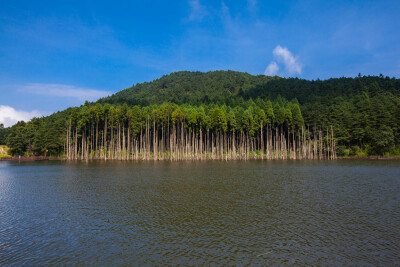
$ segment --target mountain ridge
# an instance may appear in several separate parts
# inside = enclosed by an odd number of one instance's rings
[[[171,102],[179,104],[186,103],[197,104],[207,102],[225,102],[228,98],[242,97],[246,99],[261,97],[275,98],[279,95],[288,99],[296,98],[302,104],[308,102],[311,97],[335,97],[343,95],[350,96],[359,93],[366,88],[373,93],[380,93],[387,91],[400,96],[400,80],[398,79],[380,76],[359,76],[354,78],[348,77],[332,78],[324,80],[311,80],[296,78],[286,78],[277,76],[255,75],[243,72],[228,70],[218,70],[205,72],[195,71],[180,71],[171,73],[160,77],[149,82],[138,83],[132,86],[122,90],[110,96],[102,98],[97,101],[99,103],[138,105],[144,106],[166,102]]]

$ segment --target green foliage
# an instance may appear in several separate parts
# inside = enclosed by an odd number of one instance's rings
[[[371,150],[372,154],[385,154],[383,153],[390,150],[388,149],[394,148],[394,135],[393,131],[390,127],[386,126],[382,126],[379,131],[374,132],[372,136],[372,145]]]
[[[167,102],[171,102],[179,104],[189,103],[198,105],[202,103],[221,103],[230,97],[240,96],[240,92],[246,92],[257,86],[278,78],[276,77],[268,77],[263,75],[255,76],[245,73],[233,71],[226,71],[196,72],[182,71],[173,73],[164,76],[151,82],[147,82],[135,85],[119,92],[109,97],[100,99],[98,103],[103,103],[137,105],[146,106],[154,104],[161,104]]]
[[[4,126],[1,122],[0,124],[0,145],[5,145],[6,143],[7,137],[9,132],[9,128],[4,128]]]
[[[214,130],[219,131],[221,130],[225,132],[227,131],[227,118],[226,113],[222,110],[218,108],[216,108],[212,111],[211,118],[211,125]]]
[[[255,76],[245,73],[231,71],[197,72],[184,71],[169,74],[151,82],[141,83],[93,103],[86,102],[83,106],[68,109],[40,119],[34,119],[27,123],[21,122],[9,128],[0,127],[0,144],[8,144],[13,154],[28,153],[34,152],[56,154],[63,153],[66,130],[69,126],[73,129],[83,130],[111,128],[119,125],[129,128],[131,136],[137,136],[145,125],[146,120],[155,121],[160,127],[178,123],[194,131],[248,131],[252,135],[267,125],[295,133],[303,127],[309,129],[333,127],[338,155],[350,155],[396,153],[400,146],[400,80],[381,76],[374,76],[310,81],[296,78],[286,79],[261,75]]]
[[[7,139],[7,146],[10,147],[10,153],[14,155],[23,155],[27,150],[28,143],[27,141],[27,137],[28,133],[27,130],[26,123],[22,121],[20,121],[11,128],[11,132],[16,134],[10,134]]]
[[[337,151],[336,151],[338,156],[342,157],[345,156],[349,156],[350,154],[351,153],[349,148],[346,148],[346,146],[342,145],[337,147]]]

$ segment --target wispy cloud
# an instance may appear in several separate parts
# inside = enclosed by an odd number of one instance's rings
[[[28,121],[34,117],[41,117],[42,115],[38,110],[28,111],[16,110],[13,108],[9,106],[4,105],[0,105],[0,123],[3,123],[5,127],[8,127],[13,125],[19,121]]]
[[[286,70],[289,74],[301,74],[303,66],[299,61],[297,57],[293,56],[293,54],[285,47],[279,45],[275,47],[273,51],[273,55],[276,61],[272,61],[267,67],[264,74],[269,75],[274,75],[278,73],[279,67],[277,63],[277,62],[283,64]]]
[[[266,75],[273,76],[277,74],[279,70],[279,68],[278,64],[274,61],[270,63],[267,67],[264,73]]]
[[[103,59],[107,59],[113,62],[117,60],[120,62],[131,63],[131,58],[135,57],[135,49],[123,42],[110,25],[100,23],[97,19],[93,22],[83,21],[75,16],[59,17],[50,16],[52,17],[30,17],[25,20],[17,21],[5,25],[3,30],[9,36],[11,36],[20,43],[29,43],[29,46],[17,51],[28,58],[44,57],[50,51],[54,51],[53,53],[59,54],[68,53],[64,62],[69,62],[72,54],[91,59],[100,57]],[[40,47],[39,51],[35,50],[36,47]],[[13,53],[14,49],[8,52]],[[80,70],[78,65],[77,70]]]
[[[29,93],[49,96],[66,97],[76,98],[80,100],[84,100],[93,101],[106,96],[112,94],[112,92],[100,90],[91,89],[87,88],[82,88],[70,85],[58,84],[31,83],[22,87],[21,91],[27,92]]]
[[[283,63],[290,74],[301,74],[302,70],[302,64],[299,63],[297,58],[293,56],[291,52],[285,47],[282,47],[279,45],[273,50],[273,54],[277,60]]]
[[[190,0],[189,3],[191,10],[191,12],[188,19],[190,20],[188,21],[201,21],[204,17],[208,15],[208,11],[207,11],[206,7],[200,4],[199,0]]]

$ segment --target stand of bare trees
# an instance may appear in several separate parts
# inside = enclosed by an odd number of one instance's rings
[[[269,124],[261,123],[259,129],[252,132],[248,129],[225,131],[217,127],[213,129],[208,128],[190,129],[185,123],[185,119],[170,121],[168,118],[168,124],[152,119],[148,116],[141,125],[137,133],[133,134],[131,125],[126,125],[120,121],[104,119],[104,128],[100,131],[97,122],[90,127],[73,127],[71,119],[67,125],[65,147],[65,158],[70,159],[91,159],[142,160],[217,160],[282,159],[336,159],[336,152],[333,127],[307,129],[303,126],[297,130],[283,127],[273,127]]]

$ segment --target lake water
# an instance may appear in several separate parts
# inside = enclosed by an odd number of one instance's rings
[[[120,162],[116,161],[72,162],[57,161],[39,162],[0,162],[0,265],[177,265],[298,265],[400,265],[400,161],[339,160],[335,161],[261,161],[147,162]]]

